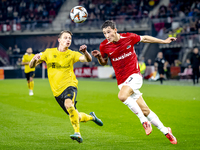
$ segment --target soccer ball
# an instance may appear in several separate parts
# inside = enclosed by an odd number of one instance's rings
[[[84,7],[80,6],[75,6],[75,7],[71,9],[70,14],[70,16],[73,22],[74,21],[76,23],[82,23],[87,19],[88,15],[87,11]]]

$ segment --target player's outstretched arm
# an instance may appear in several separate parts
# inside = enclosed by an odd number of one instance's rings
[[[168,37],[168,38],[164,40],[160,39],[150,36],[144,35],[146,36],[141,36],[141,42],[146,43],[155,43],[164,44],[168,44],[172,42],[172,41],[176,41],[177,38],[173,37]]]
[[[28,65],[30,63],[28,62],[21,62],[21,65]]]
[[[87,50],[87,46],[86,45],[82,45],[81,47],[80,45],[79,51],[80,51],[85,55],[80,56],[79,61],[82,62],[91,62],[92,61],[92,57],[91,56],[88,52]]]
[[[92,53],[93,56],[98,59],[99,64],[103,66],[107,64],[108,60],[108,58],[103,58],[101,54],[98,50],[93,50]]]
[[[31,68],[34,68],[39,64],[41,63],[39,61],[41,58],[39,54],[36,54],[32,59],[29,64],[30,69]]]

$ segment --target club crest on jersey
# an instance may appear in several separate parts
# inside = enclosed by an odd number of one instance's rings
[[[66,55],[65,58],[66,58],[70,55]]]
[[[126,49],[132,48],[131,47],[131,45],[128,45]]]

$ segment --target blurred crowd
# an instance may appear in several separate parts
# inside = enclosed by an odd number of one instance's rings
[[[168,6],[163,5],[161,6],[160,7],[158,13],[154,16],[150,16],[153,18],[160,18],[175,17],[179,17],[181,18],[194,16],[196,17],[200,17],[200,1],[198,0],[190,0],[192,1],[186,0],[170,0],[170,2]]]
[[[137,18],[148,17],[148,13],[158,4],[160,0],[79,0],[79,5],[81,5],[85,7],[90,15],[89,14],[89,19],[94,19],[101,20],[106,21],[104,20],[110,19],[115,20],[120,18],[129,19]]]
[[[139,60],[140,71],[144,78],[147,79],[152,80],[154,81],[159,80],[160,76],[159,69],[159,65],[158,61],[159,59],[163,61],[163,65],[162,65],[164,72],[164,77],[166,80],[169,79],[173,78],[180,79],[193,79],[193,84],[198,84],[198,80],[200,76],[200,57],[199,48],[197,47],[193,47],[190,52],[186,59],[183,63],[177,59],[175,59],[173,63],[170,64],[165,58],[162,52],[158,52],[157,56],[155,60],[149,59],[146,60],[145,57],[141,57]]]
[[[160,6],[160,7],[157,14],[149,17],[153,18],[151,19],[159,18],[162,20],[158,23],[154,23],[155,30],[159,32],[159,37],[165,39],[168,35],[169,37],[171,36],[176,37],[179,39],[177,41],[181,43],[183,40],[181,36],[181,35],[194,34],[199,34],[200,32],[200,1],[198,0],[189,1],[187,0],[170,0],[170,2],[168,6],[163,6],[165,5]],[[200,36],[199,38],[198,36],[199,40],[200,42]]]
[[[23,30],[26,28],[32,28],[34,31],[35,26],[40,26],[44,23],[45,24],[51,23],[57,14],[64,0],[40,0],[42,1],[36,0],[4,0],[0,1],[0,31],[8,31],[13,29],[11,28],[16,28],[13,30]],[[25,25],[30,24],[27,26]],[[15,26],[12,25],[14,24]]]
[[[87,9],[88,13],[88,20],[100,20],[104,21],[108,19],[114,20],[117,22],[121,21],[123,24],[123,20],[135,20],[145,18],[151,19],[156,32],[158,38],[165,39],[168,37],[177,37],[177,41],[173,43],[181,45],[186,44],[191,50],[194,44],[190,42],[192,38],[192,42],[200,43],[200,0],[194,0],[190,1],[186,0],[170,0],[168,5],[161,5],[156,13],[150,16],[150,12],[162,1],[160,0],[79,0],[79,5],[83,6]],[[3,31],[6,25],[8,31],[10,25],[16,24],[15,29],[24,30],[24,28],[34,30],[35,27],[43,26],[47,26],[56,16],[61,6],[65,0],[41,0],[43,1],[35,0],[15,0],[11,1],[7,0],[2,0],[0,3],[0,30]],[[174,66],[178,66],[182,68],[185,68],[186,64],[189,63],[190,59],[186,59],[182,63],[179,59],[175,59],[166,65],[169,67]],[[17,45],[8,48],[7,53],[9,56],[22,55],[22,53]],[[154,64],[154,60],[140,60],[140,62],[145,62],[145,65]],[[70,24],[71,21],[68,17]],[[182,71],[185,69],[180,69]],[[157,20],[154,22],[152,21]]]
[[[102,20],[111,19],[115,20],[117,18],[123,17],[127,19],[134,18],[140,18],[144,17],[155,18],[179,17],[181,18],[193,16],[198,17],[200,16],[200,1],[198,0],[189,1],[187,0],[170,0],[169,4],[167,6],[163,5],[160,6],[157,13],[154,15],[149,16],[149,12],[158,4],[159,4],[160,0],[108,0],[79,0],[79,5],[81,5],[85,7],[88,11],[89,15],[89,19],[98,19]]]

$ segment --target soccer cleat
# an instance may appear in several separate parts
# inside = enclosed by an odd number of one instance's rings
[[[101,119],[97,118],[94,112],[90,112],[89,115],[91,115],[93,118],[93,120],[97,125],[102,126],[103,126],[103,121],[102,123]]]
[[[172,144],[177,144],[177,140],[173,135],[170,127],[167,127],[168,131],[168,132],[165,136],[169,139]]]
[[[144,124],[142,124],[145,130],[147,136],[148,135],[152,132],[152,127],[150,122],[148,121],[144,122],[142,123]]]
[[[33,90],[29,90],[29,94],[30,96],[34,95],[33,92]]]
[[[82,137],[81,137],[80,133],[75,133],[72,135],[70,135],[70,137],[72,140],[76,140],[77,142],[82,143],[83,141]]]

